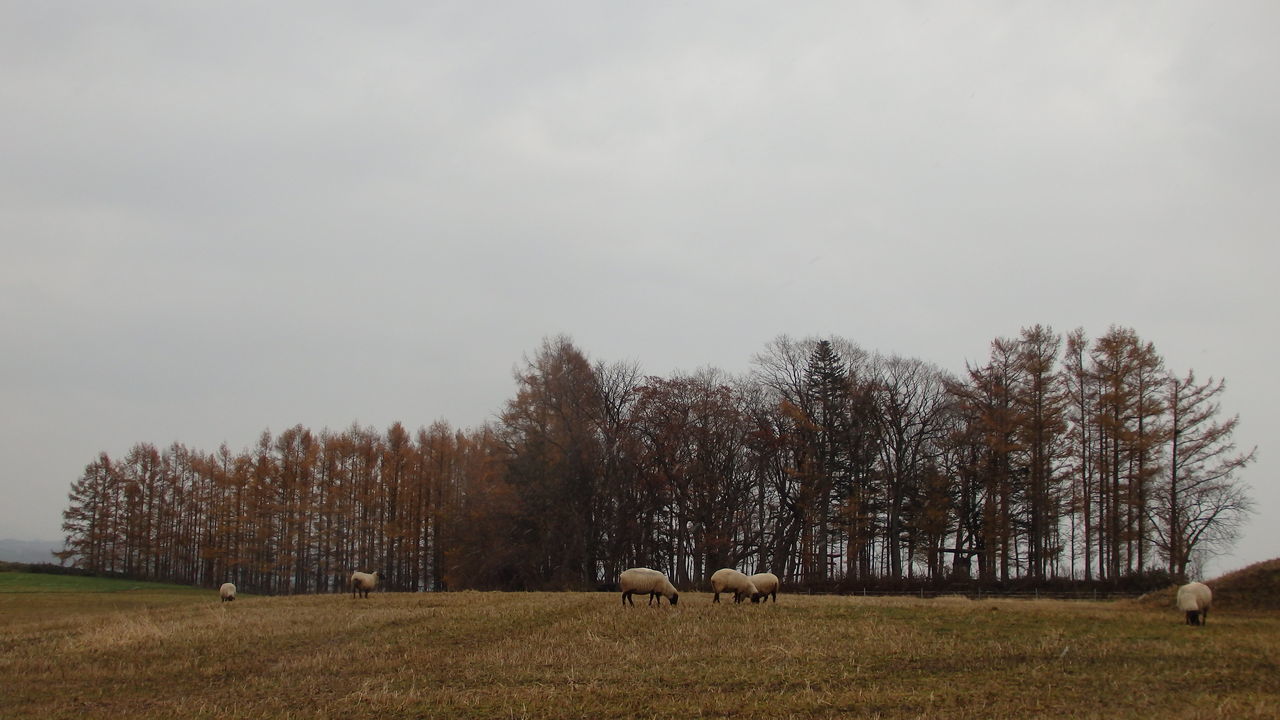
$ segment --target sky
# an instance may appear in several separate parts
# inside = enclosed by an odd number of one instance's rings
[[[1049,3],[480,2],[40,3],[0,0],[0,537],[58,540],[68,487],[101,452],[122,457],[136,443],[243,450],[266,429],[449,424],[473,428],[491,419],[516,392],[511,371],[546,338],[566,334],[594,360],[634,362],[654,376],[712,366],[740,374],[774,337],[841,336],[868,350],[918,357],[957,373],[986,359],[990,342],[1036,324],[1097,337],[1120,325],[1153,343],[1173,372],[1227,379],[1223,416],[1240,415],[1237,444],[1259,454],[1244,474],[1258,509],[1234,552],[1210,566],[1221,571],[1280,555],[1277,390],[1277,232],[1280,228],[1279,4],[1271,2]]]

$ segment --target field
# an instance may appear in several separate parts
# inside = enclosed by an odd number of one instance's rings
[[[223,605],[214,591],[130,583],[122,590],[88,578],[62,578],[55,589],[44,576],[5,573],[0,580],[0,717],[379,718],[678,717],[1029,718],[1033,717],[1274,718],[1280,715],[1280,617],[1273,613],[1220,612],[1203,628],[1185,627],[1176,611],[1126,602],[992,600],[781,596],[777,605],[712,605],[708,594],[683,593],[677,606],[623,608],[613,593],[376,593],[365,601],[346,596],[249,597]]]

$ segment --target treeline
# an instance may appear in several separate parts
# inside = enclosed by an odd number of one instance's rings
[[[1152,345],[1127,328],[1115,328],[1091,343],[1079,329],[1064,337],[1038,325],[992,343],[990,357],[958,378],[923,360],[868,353],[844,339],[776,339],[754,358],[751,372],[737,377],[713,368],[666,377],[645,376],[635,364],[594,362],[564,336],[547,340],[516,374],[516,393],[493,423],[464,431],[440,422],[411,434],[399,422],[383,432],[357,426],[338,432],[293,427],[239,452],[138,444],[120,459],[101,454],[71,486],[63,559],[89,570],[212,586],[229,579],[247,591],[273,594],[340,590],[352,569],[380,569],[389,589],[592,589],[609,583],[627,566],[662,568],[681,587],[699,586],[719,566],[774,571],[790,585],[827,589],[909,580],[971,579],[984,583],[1115,580],[1156,569],[1183,578],[1196,558],[1229,546],[1251,506],[1239,473],[1254,458],[1231,441],[1238,419],[1221,417],[1222,381],[1170,373]]]

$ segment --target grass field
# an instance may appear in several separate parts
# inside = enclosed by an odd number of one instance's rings
[[[40,590],[38,576],[11,574],[0,583],[0,717],[388,718],[677,717],[1031,718],[1035,717],[1274,718],[1280,715],[1280,618],[1274,614],[1218,612],[1204,628],[1185,627],[1176,611],[1128,602],[1038,601],[781,596],[777,605],[712,605],[707,594],[683,593],[678,606],[622,608],[616,593],[376,593],[366,601],[346,596],[251,597],[222,605],[214,592],[133,583],[138,589],[111,592],[92,582],[83,590]]]

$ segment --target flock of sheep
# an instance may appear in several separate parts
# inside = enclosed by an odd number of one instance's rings
[[[714,595],[713,602],[718,604],[720,593],[733,593],[735,603],[740,603],[745,598],[750,598],[753,604],[771,596],[775,603],[780,582],[778,577],[772,573],[760,573],[750,576],[731,568],[723,568],[715,572],[710,579]],[[648,594],[650,606],[657,599],[660,606],[662,597],[666,597],[672,606],[678,603],[678,593],[666,575],[656,570],[641,567],[629,569],[620,574],[618,584],[622,594],[622,603],[634,605],[633,594]]]
[[[748,576],[736,569],[722,568],[710,576],[714,603],[720,603],[720,593],[732,593],[736,604],[749,597],[754,604],[771,598],[776,603],[780,580],[774,573],[765,572]],[[632,596],[637,593],[648,596],[650,605],[664,597],[674,606],[678,603],[679,593],[666,575],[654,569],[640,567],[626,570],[620,574],[618,582],[624,606],[635,604]],[[1181,586],[1177,591],[1176,604],[1179,610],[1185,613],[1185,622],[1189,625],[1204,625],[1212,602],[1212,592],[1208,586],[1198,581]],[[358,595],[368,599],[369,592],[377,588],[381,573],[353,572],[349,580],[353,599]],[[221,602],[235,601],[236,597],[236,586],[228,581],[219,588]]]

